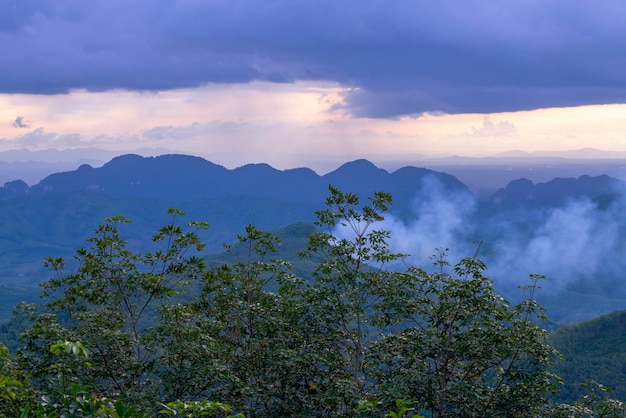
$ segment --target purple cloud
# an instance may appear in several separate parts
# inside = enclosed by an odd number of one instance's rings
[[[97,91],[110,89],[157,90],[196,86],[205,83],[233,83],[254,81],[289,82],[296,80],[330,80],[352,88],[346,97],[345,110],[356,116],[393,117],[430,112],[462,113],[524,110],[544,107],[626,102],[626,5],[619,0],[570,2],[565,0],[546,2],[519,0],[500,2],[442,0],[435,2],[404,0],[390,2],[379,0],[223,0],[205,1],[183,0],[152,0],[89,2],[78,0],[6,0],[0,4],[0,54],[4,59],[0,71],[0,93],[64,93],[76,87]]]
[[[26,120],[21,116],[18,116],[12,124],[13,128],[23,129],[32,127],[31,126],[31,122]]]

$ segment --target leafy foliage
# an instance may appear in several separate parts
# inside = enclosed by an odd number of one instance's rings
[[[210,267],[197,254],[204,246],[200,235],[209,225],[198,221],[181,227],[182,210],[170,209],[171,222],[152,236],[154,248],[142,254],[131,250],[119,231],[129,220],[122,216],[113,216],[97,228],[88,248],[76,251],[77,270],[67,273],[63,258],[50,258],[45,261],[55,276],[43,285],[43,303],[19,308],[30,321],[14,358],[0,345],[0,407],[3,414],[44,417],[79,416],[134,417],[163,415],[176,416],[282,416],[493,417],[566,416],[567,411],[600,411],[615,405],[605,398],[572,405],[551,405],[549,397],[559,383],[549,366],[558,353],[546,343],[546,333],[539,325],[546,317],[533,298],[540,276],[532,276],[525,300],[514,307],[494,292],[491,280],[484,273],[486,266],[476,256],[466,258],[451,267],[443,250],[433,258],[433,271],[412,267],[397,271],[405,256],[389,249],[389,232],[376,229],[392,202],[390,194],[378,192],[364,205],[356,194],[345,193],[331,186],[326,208],[317,212],[317,227],[301,254],[315,266],[310,282],[298,277],[289,263],[275,257],[281,240],[249,224],[235,246],[228,246],[232,261]]]
[[[377,375],[383,399],[414,399],[434,417],[455,416],[537,416],[548,401],[547,396],[556,389],[557,377],[550,372],[551,361],[558,353],[546,343],[545,330],[538,327],[534,321],[543,319],[543,314],[532,298],[537,282],[532,283],[528,288],[531,293],[525,301],[511,308],[508,302],[494,292],[491,280],[483,275],[485,265],[474,257],[461,260],[454,268],[454,275],[447,272],[448,264],[443,253],[435,258],[434,263],[438,270],[432,274],[418,268],[410,268],[401,282],[390,288],[384,303],[386,308],[385,323],[398,325],[401,330],[386,335],[373,344],[373,361],[379,368]]]
[[[18,351],[18,359],[23,369],[29,373],[36,388],[43,390],[49,383],[47,376],[56,374],[60,366],[57,356],[46,347],[57,347],[58,341],[76,341],[93,351],[94,355],[87,368],[77,358],[63,362],[64,370],[75,372],[76,380],[88,385],[99,395],[119,397],[142,405],[150,403],[159,390],[155,376],[157,369],[155,349],[146,330],[151,323],[158,307],[177,295],[188,280],[197,275],[203,268],[202,260],[186,254],[193,249],[201,250],[203,246],[197,232],[209,226],[203,223],[191,223],[192,231],[186,231],[174,222],[185,213],[171,208],[172,223],[160,229],[151,240],[161,248],[143,255],[130,252],[119,233],[119,226],[129,221],[122,216],[112,217],[96,229],[94,237],[88,240],[92,245],[89,249],[78,249],[76,258],[80,264],[76,272],[64,274],[65,261],[60,258],[48,258],[45,263],[56,275],[43,285],[43,297],[48,300],[43,307],[27,306],[21,307],[30,317],[33,325],[23,335],[24,346]]]
[[[376,339],[381,331],[374,321],[377,305],[387,284],[396,276],[393,272],[384,270],[385,264],[400,259],[402,254],[392,253],[387,244],[389,232],[372,229],[375,223],[383,220],[383,214],[392,202],[391,195],[381,192],[375,193],[369,204],[359,207],[360,201],[358,195],[342,192],[330,185],[330,194],[326,202],[327,209],[316,212],[320,232],[310,235],[308,248],[301,254],[320,260],[313,274],[315,280],[307,293],[308,301],[314,320],[322,326],[324,336],[332,342],[328,348],[337,360],[332,366],[341,378],[334,381],[342,384],[334,390],[343,392],[346,410],[356,407],[356,400],[364,398],[373,389],[371,375],[366,359],[370,342]],[[341,238],[334,234],[337,227],[348,236]]]
[[[611,396],[611,389],[591,380],[581,385],[584,391],[580,398],[572,404],[556,404],[551,407],[551,416],[557,418],[571,418],[569,417],[584,418],[598,417],[605,418],[621,418],[626,416],[626,404],[620,400],[616,399]]]

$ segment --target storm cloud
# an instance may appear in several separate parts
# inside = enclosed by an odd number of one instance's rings
[[[75,0],[6,0],[0,4],[0,54],[4,59],[0,71],[0,93],[60,94],[79,88],[94,91],[121,89],[145,91],[192,87],[210,83],[244,83],[258,80],[285,83],[301,80],[335,82],[346,88],[345,111],[353,116],[386,118],[427,113],[488,113],[553,107],[626,102],[626,4],[618,0],[601,2],[556,0],[549,2],[519,0],[500,2],[442,0],[435,2],[365,0],[361,1],[300,0],[158,1],[153,0],[90,2]]]

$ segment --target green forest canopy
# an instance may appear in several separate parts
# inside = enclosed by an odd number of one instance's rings
[[[181,223],[184,212],[170,208],[171,223],[159,229],[152,239],[156,248],[143,254],[129,250],[121,234],[126,217],[111,217],[98,227],[87,248],[76,251],[77,268],[67,272],[63,258],[48,258],[46,264],[56,276],[43,284],[43,302],[18,307],[29,323],[14,354],[0,346],[0,411],[9,416],[153,416],[158,413],[177,416],[224,416],[236,412],[245,416],[402,416],[409,413],[432,417],[469,417],[590,416],[624,416],[623,403],[606,397],[601,386],[590,386],[591,395],[569,405],[552,402],[560,381],[551,368],[558,355],[540,324],[547,318],[533,297],[541,276],[532,276],[523,301],[513,306],[496,294],[483,262],[474,255],[450,266],[444,249],[436,251],[431,269],[408,267],[402,271],[385,268],[404,257],[388,248],[389,233],[375,228],[392,202],[390,194],[377,192],[363,205],[358,196],[331,187],[325,208],[316,212],[318,230],[311,234],[302,255],[315,264],[311,282],[296,276],[289,263],[273,257],[280,240],[250,225],[239,238],[239,249],[232,262],[210,267],[198,255],[203,246],[201,235],[210,226],[204,222]]]

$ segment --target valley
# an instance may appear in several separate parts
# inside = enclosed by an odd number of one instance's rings
[[[200,158],[186,155],[141,156],[124,154],[97,168],[85,164],[72,171],[51,174],[32,186],[17,180],[6,183],[0,190],[0,318],[5,321],[0,330],[0,341],[10,347],[14,344],[15,326],[9,322],[14,304],[38,301],[38,284],[50,278],[51,272],[43,268],[44,257],[64,257],[71,271],[74,251],[86,245],[86,240],[105,218],[122,214],[133,222],[122,226],[127,245],[134,251],[149,251],[153,245],[150,238],[155,226],[168,222],[167,208],[176,207],[186,212],[189,220],[209,221],[210,228],[203,238],[206,246],[203,258],[213,267],[229,261],[222,245],[233,243],[248,225],[276,233],[282,243],[276,256],[293,264],[296,275],[310,281],[314,265],[297,254],[307,246],[308,236],[315,232],[315,212],[321,208],[330,185],[365,197],[382,190],[393,195],[393,205],[377,227],[390,231],[390,247],[407,256],[386,268],[400,270],[411,264],[432,271],[430,256],[444,249],[452,262],[478,252],[497,291],[515,304],[526,296],[517,288],[526,284],[531,273],[547,276],[540,284],[535,297],[548,313],[547,326],[562,349],[572,351],[562,341],[585,341],[576,324],[626,309],[626,289],[623,283],[626,220],[621,217],[626,204],[623,181],[606,175],[555,178],[541,183],[517,178],[492,193],[482,195],[448,173],[408,166],[389,172],[365,160],[352,161],[322,176],[309,169],[277,170],[266,164],[249,165],[230,170]],[[612,380],[612,375],[583,368],[573,379],[589,377]],[[561,396],[570,402],[580,392],[569,385]],[[561,365],[564,375],[571,376],[570,369]],[[595,335],[596,343],[602,346],[604,339]],[[621,383],[616,394],[624,397]],[[576,360],[580,369],[586,363]],[[610,337],[606,344],[616,345]],[[570,332],[577,337],[563,337]],[[339,226],[334,232],[343,234]]]

